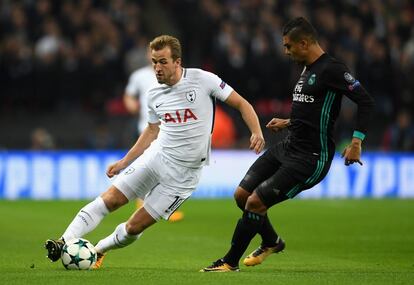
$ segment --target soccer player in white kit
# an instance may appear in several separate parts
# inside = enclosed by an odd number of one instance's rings
[[[147,99],[149,90],[154,87],[159,86],[159,84],[156,78],[152,64],[146,66],[138,69],[130,75],[123,97],[124,104],[129,113],[138,116],[137,129],[139,135],[144,131],[148,124],[148,114]],[[182,220],[184,216],[182,211],[177,210],[169,217],[168,221],[174,222]],[[143,200],[139,198],[137,200],[137,208],[140,208],[143,204]],[[151,60],[151,52],[149,48],[148,49],[147,55],[149,63]]]
[[[94,229],[107,214],[126,204],[131,200],[140,197],[144,199],[144,206],[134,212],[127,222],[119,224],[112,234],[99,241],[95,247],[98,253],[98,259],[94,268],[99,268],[107,251],[127,246],[137,240],[145,229],[162,219],[166,219],[192,194],[198,183],[203,165],[208,163],[210,151],[210,142],[214,116],[214,102],[216,98],[239,110],[244,121],[251,132],[250,147],[257,155],[264,148],[264,141],[258,118],[252,106],[234,90],[217,76],[201,69],[185,68],[181,67],[181,46],[179,40],[165,34],[154,39],[150,44],[153,68],[160,86],[150,90],[148,99],[148,125],[140,136],[135,144],[122,159],[109,166],[106,173],[109,178],[118,175],[108,190],[80,210],[59,240],[48,239],[44,245],[48,251],[48,257],[52,262],[59,259],[64,242],[74,238],[80,238]]]

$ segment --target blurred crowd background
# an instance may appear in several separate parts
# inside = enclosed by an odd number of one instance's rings
[[[284,56],[281,31],[283,24],[293,17],[304,16],[312,22],[318,31],[321,45],[327,52],[344,61],[356,76],[376,100],[376,109],[365,145],[369,150],[402,151],[414,151],[414,2],[409,0],[346,0],[342,1],[256,0],[156,0],[138,1],[116,0],[95,1],[91,0],[16,0],[1,0],[0,9],[0,149],[94,149],[129,148],[136,139],[136,118],[128,114],[123,104],[122,97],[129,75],[135,70],[147,64],[145,56],[148,41],[160,34],[171,34],[180,38],[183,48],[183,63],[185,67],[199,67],[216,73],[253,104],[264,126],[272,117],[289,117],[292,91],[301,69]],[[246,148],[249,135],[237,114],[220,104],[218,109],[214,145],[218,148]],[[344,99],[342,111],[337,123],[336,139],[339,148],[351,139],[356,109],[351,101]],[[278,137],[265,130],[265,136],[269,143],[276,141]]]

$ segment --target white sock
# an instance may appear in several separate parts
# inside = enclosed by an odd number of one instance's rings
[[[126,224],[125,222],[123,223],[118,225],[113,233],[105,238],[99,241],[95,247],[96,251],[100,253],[104,253],[108,251],[108,250],[122,248],[127,246],[131,244],[136,240],[143,234],[141,233],[137,235],[131,235],[127,233],[126,228]]]
[[[96,227],[109,212],[102,198],[99,196],[93,201],[88,204],[81,209],[71,223],[67,228],[62,237],[65,241],[69,241],[70,239],[82,237],[96,228]]]

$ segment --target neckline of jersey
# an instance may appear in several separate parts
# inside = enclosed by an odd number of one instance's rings
[[[324,53],[319,56],[314,62],[308,65],[306,65],[306,69],[309,70],[309,68],[310,68],[316,64],[320,61],[323,59],[321,58],[323,58],[328,55],[328,54],[324,52]]]

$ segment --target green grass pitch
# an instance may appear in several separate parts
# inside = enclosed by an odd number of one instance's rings
[[[140,239],[130,247],[110,252],[106,258],[103,269],[93,271],[69,271],[64,269],[60,262],[52,263],[45,258],[44,240],[51,237],[58,237],[80,208],[87,201],[0,201],[0,284],[197,284],[388,284],[414,284],[414,200],[304,200],[296,199],[285,202],[271,209],[269,215],[277,230],[286,241],[287,247],[283,253],[272,255],[262,265],[250,268],[240,265],[241,272],[219,273],[199,273],[199,269],[208,265],[227,251],[234,226],[241,213],[231,200],[190,200],[181,207],[185,213],[185,220],[175,223],[161,222],[148,229]],[[98,228],[85,237],[95,243],[102,237],[112,232],[117,224],[127,219],[135,206],[131,204],[108,216]],[[256,236],[246,254],[259,244],[260,240]]]

